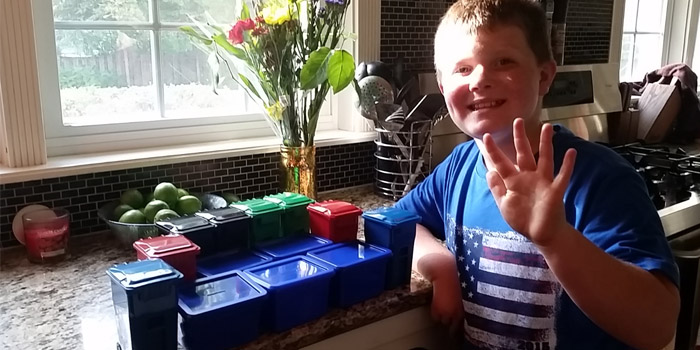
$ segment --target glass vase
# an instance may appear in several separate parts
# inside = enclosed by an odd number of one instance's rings
[[[315,146],[290,147],[286,146],[280,146],[280,186],[282,191],[298,193],[312,199],[316,199],[317,192],[316,183],[316,169]]]

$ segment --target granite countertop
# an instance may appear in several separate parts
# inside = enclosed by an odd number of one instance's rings
[[[0,254],[0,348],[17,350],[60,349],[115,349],[117,341],[116,325],[111,297],[110,282],[105,272],[113,264],[137,260],[134,250],[121,247],[109,232],[70,239],[71,258],[60,263],[49,265],[39,265],[28,263],[24,249],[10,249]],[[346,309],[332,309],[321,318],[282,333],[267,333],[239,349],[297,349],[428,303],[430,299],[431,289],[430,284],[414,271],[410,285],[387,291],[375,298]],[[367,186],[323,193],[319,193],[319,200],[336,199],[350,202],[364,210],[391,205],[391,201],[380,197],[372,193],[371,187]],[[363,226],[361,221],[359,236],[363,240]]]

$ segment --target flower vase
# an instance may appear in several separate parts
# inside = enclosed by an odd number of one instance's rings
[[[298,193],[312,199],[316,198],[317,191],[316,186],[316,169],[315,146],[290,147],[284,146],[280,146],[280,186],[282,191]]]

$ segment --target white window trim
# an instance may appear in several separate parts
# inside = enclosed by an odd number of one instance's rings
[[[5,165],[0,166],[0,184],[49,177],[92,172],[100,169],[105,160],[104,156],[119,157],[112,164],[121,168],[158,163],[162,164],[183,161],[183,155],[189,159],[217,158],[234,155],[259,153],[278,148],[280,140],[251,132],[252,129],[264,122],[249,123],[237,123],[234,131],[248,138],[231,139],[234,135],[225,129],[232,126],[224,124],[216,126],[216,131],[221,134],[227,134],[228,141],[190,144],[182,144],[175,146],[145,148],[135,151],[102,152],[92,143],[87,146],[79,142],[72,142],[75,147],[89,148],[91,152],[73,156],[49,157],[47,164],[21,168],[10,168]],[[336,119],[337,131],[328,130],[317,133],[317,146],[368,141],[374,138],[371,125],[355,111],[353,106],[354,92],[349,88],[333,97],[337,102],[332,104],[332,114]],[[379,59],[380,4],[379,0],[358,0],[353,2],[353,11],[349,12],[347,28],[356,33],[359,38],[352,48],[356,62]],[[148,137],[147,131],[136,132],[129,146],[134,147],[134,142]],[[0,115],[3,122],[7,119],[21,119],[20,115]],[[108,135],[95,136],[104,139],[103,145],[115,142]],[[43,137],[43,129],[31,131]],[[1,130],[3,134],[0,139],[6,137],[7,130]],[[34,18],[34,22],[47,20],[40,18]],[[51,57],[55,57],[55,46],[52,45],[54,53]],[[267,130],[258,126],[257,130]],[[210,125],[208,132],[213,131]],[[45,0],[33,0],[40,2]]]

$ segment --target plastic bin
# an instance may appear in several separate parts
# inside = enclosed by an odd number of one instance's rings
[[[254,249],[276,260],[296,255],[303,255],[312,250],[331,244],[331,241],[314,235],[306,235],[304,236],[293,236],[271,241],[264,242],[254,247]]]
[[[195,216],[186,216],[171,219],[167,221],[161,221],[154,223],[163,234],[178,234],[186,237],[195,244],[200,247],[200,256],[206,256],[216,253],[217,249],[216,235],[217,227],[201,217]]]
[[[410,212],[401,209],[393,208],[381,208],[363,213],[365,240],[367,243],[390,249],[393,254],[388,263],[386,289],[392,289],[398,286],[410,283],[413,248],[416,229],[416,225],[420,220],[419,216]]]
[[[300,234],[309,234],[309,214],[306,208],[308,204],[312,203],[315,201],[301,194],[286,192],[277,194],[264,197],[263,199],[274,203],[283,208],[282,221],[282,232],[283,236],[290,236]]]
[[[223,253],[197,260],[197,271],[199,276],[203,277],[207,277],[231,272],[235,270],[241,270],[259,265],[268,262],[272,261],[272,258],[263,253],[247,250],[241,250],[232,252]]]
[[[182,274],[160,259],[155,259],[127,263],[113,266],[106,271],[111,281],[111,291],[117,324],[118,342],[117,348],[124,350],[177,350],[177,302],[176,285],[182,277]]]
[[[361,209],[347,202],[334,200],[329,200],[308,205],[307,209],[310,215],[310,225],[311,233],[323,237],[327,238],[334,242],[340,242],[353,241],[357,239],[358,223],[358,218],[363,213]]]
[[[133,246],[136,251],[139,260],[160,258],[183,274],[185,280],[193,282],[196,278],[196,256],[199,254],[200,248],[184,236],[175,234],[142,239],[133,243]]]
[[[242,210],[252,219],[250,229],[250,244],[254,244],[263,241],[282,237],[281,224],[281,217],[284,210],[276,204],[262,199],[253,199],[245,201],[237,202],[230,206]]]
[[[334,273],[333,268],[320,261],[307,256],[294,256],[289,258],[261,265],[243,271],[249,276],[268,291],[268,297],[263,315],[263,324],[275,332],[281,332],[315,319],[326,313],[328,306],[328,302],[330,282]]]
[[[214,235],[215,246],[213,252],[224,252],[241,248],[248,248],[250,244],[249,234],[251,218],[243,211],[237,208],[222,208],[208,211],[195,213],[195,215],[206,219],[217,228]]]
[[[337,244],[332,245],[309,252],[308,255],[324,262],[334,267],[335,273],[331,282],[330,302],[332,306],[347,307],[372,298],[382,293],[385,288],[386,267],[392,253],[387,249],[357,241]]]
[[[206,350],[227,349],[244,344],[255,339],[259,334],[261,317],[267,292],[238,270],[229,274],[225,274],[197,280],[193,286],[180,289],[178,295],[178,310],[182,319],[181,328],[185,345],[191,350],[201,349]]]

